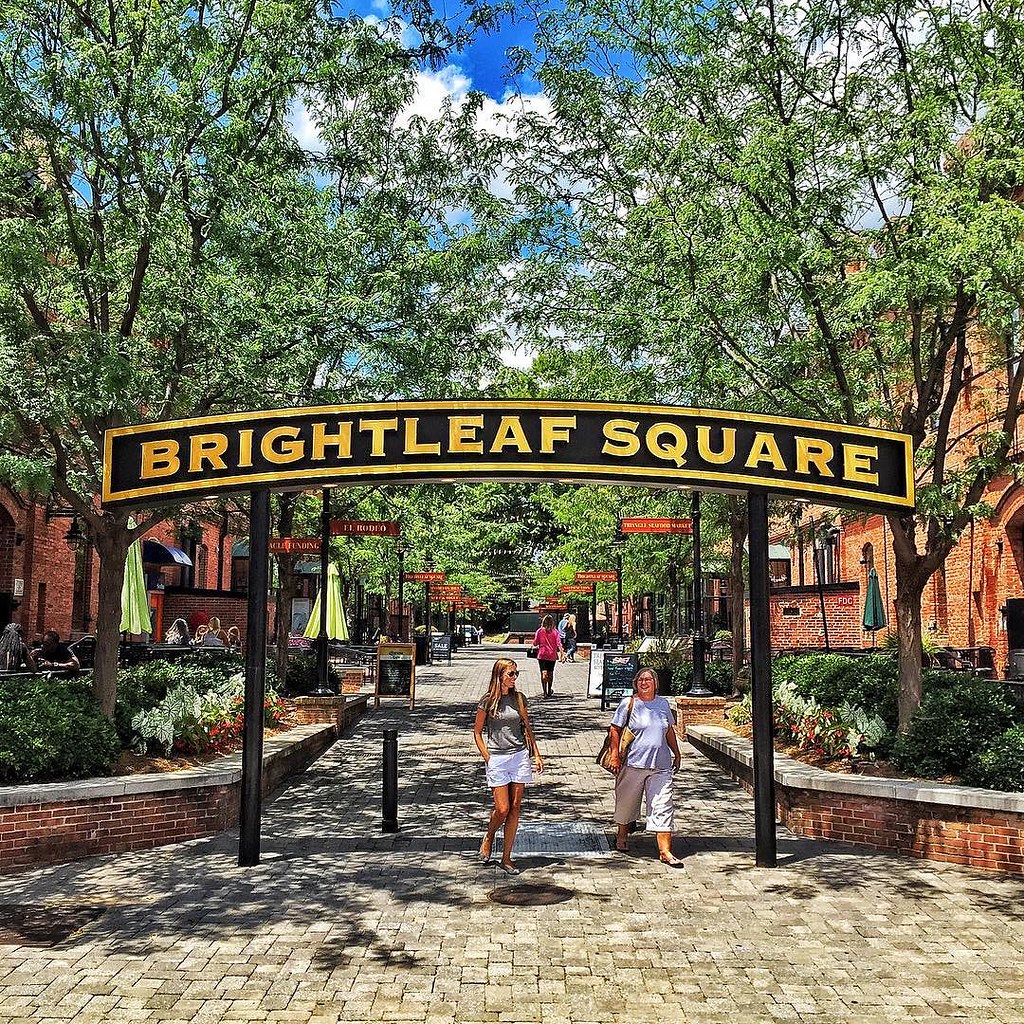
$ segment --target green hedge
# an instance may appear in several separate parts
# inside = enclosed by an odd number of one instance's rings
[[[0,782],[7,784],[107,775],[113,768],[121,748],[116,729],[103,714],[95,698],[88,678],[57,679],[39,678],[0,681]]]
[[[778,657],[773,664],[773,682],[777,684],[787,682],[792,683],[801,696],[815,698],[819,704],[829,707],[837,707],[845,703],[861,707],[869,713],[881,717],[890,731],[895,731],[898,723],[897,703],[899,690],[898,668],[896,659],[887,655],[852,657],[835,654],[818,654],[796,657]]]
[[[997,680],[980,679],[967,673],[926,673],[922,700],[906,734],[897,737],[892,756],[893,763],[901,770],[927,778],[962,775],[973,757],[988,750],[1013,723],[1013,708],[1004,696],[1002,684]]]
[[[1024,725],[1016,725],[1003,733],[988,748],[973,755],[964,773],[963,780],[966,784],[997,790],[1015,792],[1024,790]]]

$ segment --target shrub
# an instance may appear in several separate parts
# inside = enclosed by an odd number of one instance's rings
[[[120,750],[116,729],[103,714],[88,682],[80,678],[56,680],[41,677],[27,681],[0,681],[0,782],[15,783],[62,778],[78,778],[109,774]]]
[[[289,695],[299,695],[306,694],[316,687],[318,680],[316,653],[303,653],[289,657],[287,665],[284,692]],[[336,692],[340,692],[340,679],[334,667],[329,662],[328,667],[328,680],[330,685]]]
[[[1012,709],[1002,692],[1000,681],[980,679],[965,673],[928,672],[922,700],[906,734],[898,737],[893,748],[893,762],[899,769],[930,778],[962,774],[974,752],[988,749],[1012,723]]]
[[[971,758],[964,773],[963,780],[967,784],[1005,791],[1024,791],[1024,725],[1017,725],[1007,730],[986,749],[975,753]]]
[[[705,685],[715,695],[729,696],[733,691],[733,680],[731,662],[710,661],[705,664]],[[671,693],[677,696],[685,694],[692,687],[693,671],[692,661],[687,661],[675,667],[672,676]]]
[[[879,715],[890,731],[895,731],[898,721],[897,703],[899,690],[898,667],[895,659],[885,654],[853,658],[835,654],[815,655],[795,657],[779,657],[774,663],[773,676],[775,683],[791,683],[802,696],[815,698],[821,705],[837,707],[845,703],[859,707],[871,715]]]

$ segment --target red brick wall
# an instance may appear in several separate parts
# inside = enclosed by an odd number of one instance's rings
[[[770,622],[772,645],[774,649],[786,649],[823,646],[825,631],[822,617],[821,596],[817,587],[804,586],[775,589],[770,593]],[[865,645],[865,638],[870,636],[862,630],[862,599],[860,586],[856,583],[825,584],[823,591],[829,641],[831,647],[859,647]]]
[[[811,838],[850,842],[917,857],[1024,875],[1024,814],[1002,812],[904,800],[864,797],[784,786],[776,784],[777,818],[794,833]],[[749,794],[753,790],[751,769],[690,733],[690,745],[737,780]]]

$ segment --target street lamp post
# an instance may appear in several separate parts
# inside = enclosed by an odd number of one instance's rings
[[[404,614],[404,560],[405,548],[400,540],[397,545],[398,565],[398,589],[397,593],[399,621],[399,640],[406,643],[407,637],[407,633],[406,622]]]
[[[692,684],[685,697],[700,697],[713,696],[712,691],[705,686],[705,651],[702,568],[701,563],[701,501],[699,492],[694,491],[692,495],[693,581],[693,612],[694,624],[692,662],[693,667]]]
[[[616,549],[617,589],[617,629],[620,639],[620,644],[624,645],[626,640],[626,633],[623,621],[623,596],[622,573],[623,562],[621,545]]]

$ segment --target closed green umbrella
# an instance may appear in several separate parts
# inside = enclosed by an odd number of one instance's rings
[[[342,601],[340,578],[337,566],[333,562],[328,564],[327,598],[327,635],[330,640],[348,641],[349,633]],[[323,586],[314,601],[306,628],[303,635],[309,639],[317,639],[320,634],[320,603]]]
[[[872,633],[873,645],[875,638],[875,633],[887,625],[887,621],[885,609],[881,593],[877,571],[873,568],[868,573],[866,596],[863,617],[863,628]]]
[[[136,539],[129,547],[126,558],[124,578],[122,586],[120,632],[136,635],[150,634],[152,627],[149,600],[142,560],[142,548],[140,539]]]

